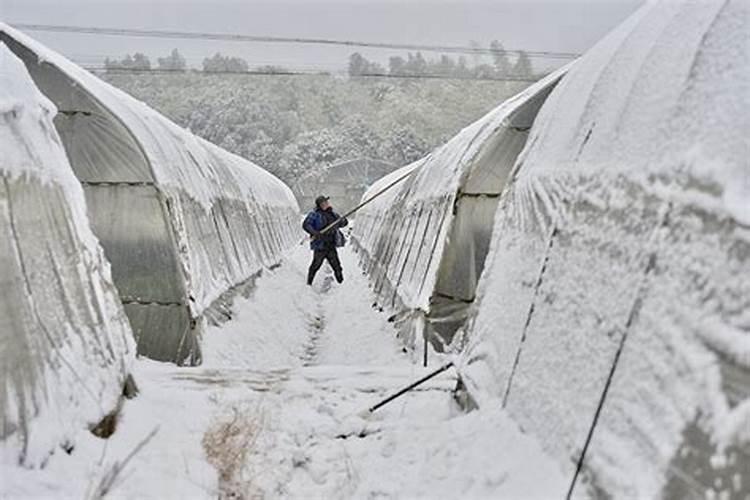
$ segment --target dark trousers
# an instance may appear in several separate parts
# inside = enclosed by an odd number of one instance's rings
[[[311,263],[308,271],[307,284],[311,285],[315,276],[315,275],[322,265],[324,260],[327,260],[334,272],[335,277],[338,283],[343,283],[343,272],[336,248],[334,247],[318,250],[314,250],[312,263]]]

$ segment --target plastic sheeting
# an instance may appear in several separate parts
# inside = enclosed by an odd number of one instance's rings
[[[37,467],[60,445],[72,446],[76,432],[98,422],[116,407],[136,351],[131,332],[110,277],[109,266],[88,224],[83,192],[71,169],[53,123],[55,108],[36,88],[22,63],[0,42],[0,236],[0,408],[0,437],[4,449],[18,456],[20,463]]]
[[[649,3],[588,53],[570,71],[545,102],[498,209],[491,252],[479,288],[476,312],[466,327],[471,342],[461,372],[469,392],[479,406],[502,405],[527,433],[537,437],[570,477],[573,498],[747,498],[750,493],[750,231],[750,7],[747,2],[662,2]]]
[[[108,85],[76,65],[9,26],[0,24],[0,38],[23,60],[39,88],[61,111],[55,121],[75,172],[86,192],[93,229],[100,239],[113,268],[114,279],[137,338],[140,353],[155,359],[194,364],[200,361],[199,338],[202,326],[201,315],[220,295],[278,261],[283,251],[294,243],[298,233],[299,208],[290,190],[280,181],[257,166],[192,135],[141,102]]]
[[[404,175],[413,172],[408,178],[375,199],[358,213],[353,235],[362,256],[364,266],[369,270],[381,302],[389,308],[414,313],[410,317],[428,316],[431,326],[427,331],[438,348],[450,341],[454,332],[463,322],[469,305],[474,300],[476,283],[482,272],[489,245],[498,198],[504,187],[511,168],[525,141],[536,114],[549,93],[568,69],[563,68],[536,83],[463,130],[446,144],[425,158],[385,176],[365,193],[363,200],[367,200]],[[407,332],[406,343],[413,343],[415,338]],[[432,336],[433,331],[441,335]]]

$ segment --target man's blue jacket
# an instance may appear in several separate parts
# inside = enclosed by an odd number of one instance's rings
[[[316,236],[321,230],[340,218],[331,208],[324,210],[318,208],[307,215],[302,226],[305,231],[312,236]],[[318,251],[336,248],[338,241],[343,241],[343,234],[341,234],[339,228],[348,225],[348,221],[344,218],[336,227],[325,234],[318,237],[313,238],[310,243],[311,249]]]

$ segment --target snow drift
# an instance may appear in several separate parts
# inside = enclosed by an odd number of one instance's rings
[[[92,225],[112,265],[113,277],[138,342],[138,352],[155,359],[194,363],[200,362],[199,339],[203,313],[221,294],[278,261],[282,252],[294,243],[298,230],[298,206],[290,190],[280,181],[257,166],[189,133],[142,103],[96,78],[75,64],[7,25],[0,24],[0,38],[25,64],[38,87],[60,110],[55,122],[73,168],[85,191]]]
[[[56,110],[34,85],[22,62],[0,42],[0,180],[0,333],[0,407],[2,452],[17,458],[20,463],[31,466],[41,465],[56,446],[72,447],[76,432],[99,421],[116,407],[135,352],[132,334],[111,280],[109,265],[89,226],[83,192],[72,171],[52,122]]]
[[[628,498],[687,497],[746,498],[750,493],[750,167],[750,4],[740,1],[660,2],[647,4],[576,63],[543,105],[499,205],[490,255],[478,291],[477,307],[466,325],[470,346],[461,373],[472,397],[480,407],[502,405],[527,433],[536,436],[570,476],[572,496]]]
[[[408,344],[414,344],[426,317],[428,326],[424,332],[439,350],[450,341],[456,329],[463,323],[468,306],[474,300],[476,283],[482,272],[491,237],[491,230],[498,199],[514,161],[526,142],[529,130],[541,105],[567,69],[566,67],[548,76],[502,104],[426,157],[386,176],[377,182],[365,193],[363,200],[368,200],[398,179],[406,178],[367,205],[358,213],[353,235],[364,265],[369,272],[381,304],[396,311]]]

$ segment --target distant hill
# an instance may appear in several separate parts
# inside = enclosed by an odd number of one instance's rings
[[[419,158],[510,96],[523,89],[527,83],[494,81],[378,79],[350,79],[325,75],[210,75],[193,72],[170,74],[132,74],[111,72],[102,75],[106,80],[150,105],[193,132],[237,154],[255,162],[291,184],[303,174],[347,160],[363,157],[381,159],[399,166]]]

